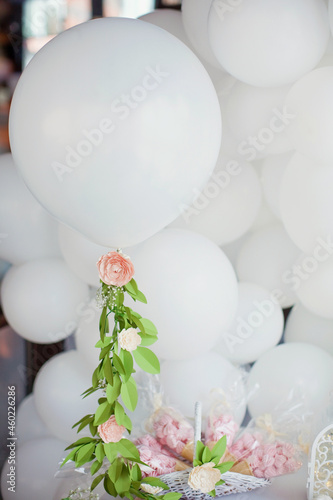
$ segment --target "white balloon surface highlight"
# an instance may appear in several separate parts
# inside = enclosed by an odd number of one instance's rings
[[[222,67],[241,81],[259,87],[275,87],[292,83],[314,68],[324,54],[329,37],[329,28],[327,10],[324,0],[248,0],[241,2],[222,2],[218,0],[213,0],[208,21],[208,31],[212,50]]]
[[[231,326],[226,331],[222,333],[216,351],[234,363],[243,364],[254,362],[265,352],[276,345],[280,340],[282,336],[284,324],[284,319],[281,307],[277,301],[272,299],[269,291],[253,283],[240,282],[239,285],[239,299],[238,306],[235,318]]]
[[[181,205],[192,200],[194,189],[202,189],[212,173],[219,152],[221,140],[221,121],[218,101],[214,87],[205,69],[193,52],[175,37],[155,26],[138,20],[118,18],[103,18],[81,24],[60,34],[43,47],[26,68],[15,90],[10,114],[10,136],[13,156],[29,188],[43,206],[57,218],[99,245],[111,247],[126,247],[144,240],[166,226],[181,213]]]
[[[30,394],[23,399],[18,408],[16,416],[16,433],[21,447],[25,442],[39,438],[48,437],[52,436],[50,431],[43,422],[37,412],[34,399],[34,395]]]
[[[94,413],[98,405],[97,401],[98,397],[95,393],[83,400],[81,394],[91,386],[91,375],[89,367],[87,367],[84,360],[77,351],[73,350],[56,355],[44,364],[38,373],[35,381],[33,390],[37,412],[53,435],[70,443],[74,442],[78,438],[76,429],[72,429],[72,425],[82,418],[85,414]],[[80,432],[81,437],[90,435],[89,430],[85,429]]]
[[[131,255],[135,270],[135,277],[140,288],[147,297],[148,304],[135,303],[132,308],[144,317],[149,318],[156,326],[160,337],[153,348],[159,358],[179,360],[190,358],[208,351],[216,345],[220,334],[232,321],[237,307],[238,294],[236,277],[233,268],[221,249],[208,239],[194,232],[178,229],[166,229],[132,250]]]
[[[320,317],[312,313],[300,304],[297,304],[291,311],[286,322],[285,333],[285,342],[303,342],[311,344],[321,348],[332,355],[333,355],[333,319],[328,319]]]
[[[293,155],[293,152],[289,152],[282,154],[278,154],[269,156],[263,160],[261,172],[261,179],[264,197],[269,207],[277,218],[281,219],[280,208],[280,191],[282,180],[288,164]]]
[[[198,357],[182,361],[167,361],[161,364],[161,373],[160,378],[167,402],[179,410],[188,418],[194,418],[194,406],[196,401],[201,401],[203,405],[203,415],[206,416],[210,408],[208,403],[212,395],[215,391],[219,394],[229,394],[233,387],[235,391],[235,399],[239,397],[240,404],[235,416],[237,421],[240,425],[245,415],[246,408],[244,387],[241,380],[242,376],[240,371],[236,368],[225,358],[214,352],[209,352]],[[200,372],[200,376],[193,378],[193,374]]]
[[[287,232],[296,245],[306,253],[312,254],[318,246],[331,247],[330,242],[333,237],[333,199],[332,195],[333,183],[333,169],[331,165],[323,165],[296,152],[289,163],[282,180],[280,191],[280,211],[283,223]],[[318,254],[317,259],[325,258]]]
[[[294,84],[288,94],[285,102],[288,112],[294,116],[287,129],[287,133],[294,148],[299,152],[316,160],[331,164],[333,161],[333,146],[331,138],[331,132],[333,125],[333,67],[324,67],[315,70],[306,75]]]
[[[66,442],[50,437],[45,437],[32,440],[23,444],[16,449],[16,482],[15,493],[7,489],[10,485],[6,483],[10,476],[9,466],[6,461],[2,471],[1,480],[1,492],[4,500],[45,500],[45,498],[52,498],[59,484],[59,479],[54,477],[59,467],[59,463],[68,454],[64,450],[68,444]]]
[[[9,262],[16,264],[20,264],[37,258],[59,256],[60,252],[57,237],[57,223],[44,209],[35,199],[25,185],[15,165],[11,153],[0,155],[0,258]]]
[[[238,254],[236,269],[239,280],[255,283],[274,293],[274,295],[282,307],[289,307],[295,303],[296,299],[295,293],[289,282],[286,281],[286,275],[288,280],[289,274],[296,263],[300,255],[300,251],[291,240],[281,224],[265,227],[250,234],[242,246]]]
[[[70,335],[76,327],[80,312],[87,302],[89,295],[89,289],[67,266],[61,259],[40,259],[10,268],[2,282],[1,289],[2,305],[5,317],[12,328],[25,339],[38,343],[49,344],[62,340]]]
[[[302,395],[305,407],[311,411],[315,408],[319,412],[322,407],[328,403],[329,394],[333,389],[333,357],[320,348],[308,344],[295,342],[280,345],[263,354],[254,365],[250,373],[248,381],[248,390],[253,392],[248,404],[249,410],[253,418],[265,413],[271,413],[278,407],[296,394]]]
[[[201,193],[197,192],[197,197],[190,206],[187,206],[182,215],[172,223],[170,227],[175,227],[192,230],[205,236],[219,245],[224,245],[236,240],[246,233],[254,222],[261,204],[261,188],[258,176],[252,165],[244,161],[229,160],[220,156],[213,174]]]

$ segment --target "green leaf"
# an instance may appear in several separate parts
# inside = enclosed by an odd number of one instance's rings
[[[135,381],[133,377],[130,377],[128,381],[127,382],[122,384],[121,389],[121,395],[123,402],[128,409],[133,412],[135,409],[137,405],[138,399],[138,395],[137,386]]]
[[[200,466],[203,464],[202,461],[195,459],[193,462],[193,467]]]
[[[150,349],[143,347],[138,347],[133,353],[134,358],[139,367],[148,373],[155,374],[160,373],[160,365],[159,361],[157,357]]]
[[[102,466],[102,462],[100,462],[97,460],[95,460],[92,464],[90,470],[92,476],[96,474],[101,467]]]
[[[139,336],[142,338],[140,346],[143,347],[148,347],[153,344],[157,341],[157,338],[155,337],[143,334],[140,332],[139,331]]]
[[[95,390],[98,386],[99,380],[99,376],[100,366],[98,366],[94,371],[92,377],[92,386]]]
[[[108,328],[107,307],[105,306],[102,310],[102,311],[99,324],[100,337],[102,341],[104,341],[105,335],[106,332]]]
[[[227,445],[227,438],[225,434],[223,437],[218,440],[211,451],[212,457],[217,457],[220,459],[222,458],[225,453]]]
[[[202,462],[204,463],[208,463],[210,462],[212,458],[212,454],[208,447],[206,445],[205,447],[202,454]]]
[[[126,371],[124,366],[121,360],[118,355],[114,352],[113,355],[113,363],[117,371],[122,375],[126,375]]]
[[[168,490],[169,488],[169,486],[156,477],[145,477],[147,478],[143,478],[141,482],[143,483],[150,484],[148,485],[159,487],[165,489],[163,490]]]
[[[213,497],[217,496],[216,495],[216,493],[215,489],[210,492],[208,492],[208,496],[209,495]]]
[[[105,442],[104,447],[105,454],[110,463],[111,463],[116,459],[118,455],[118,451],[116,445],[116,443],[106,443]]]
[[[230,470],[234,464],[234,462],[225,462],[223,463],[218,465],[214,467],[214,468],[218,469],[221,473],[222,474]]]
[[[130,352],[123,349],[120,349],[119,356],[123,364],[125,371],[125,375],[122,377],[125,383],[129,379],[133,371],[133,358],[131,353]]]
[[[124,409],[121,404],[117,401],[115,403],[115,415],[116,421],[119,425],[123,425],[126,429],[131,430],[132,430],[132,425],[131,421],[127,415],[126,414]]]
[[[104,372],[107,383],[113,385],[113,371],[110,358],[109,359],[109,355],[107,355],[104,359]]]
[[[136,295],[136,300],[137,300],[143,303],[147,304],[147,300],[144,294],[139,290],[138,291]]]
[[[74,458],[77,451],[77,448],[74,448],[66,457],[63,461],[61,465],[61,467],[64,465],[70,460],[74,461]]]
[[[221,480],[217,482],[215,486],[219,486],[225,484],[225,481],[223,480]]]
[[[75,460],[76,464],[86,463],[93,453],[95,449],[95,443],[89,443],[84,445],[79,449]]]
[[[143,327],[144,331],[147,335],[156,336],[158,335],[158,332],[156,327],[150,320],[145,318],[141,318],[140,321]]]
[[[93,422],[90,422],[89,427],[91,435],[94,436],[97,434],[97,426],[94,425]]]
[[[171,493],[166,493],[164,496],[163,494],[164,500],[179,500],[181,498],[182,494],[174,492],[169,492]]]
[[[122,470],[123,464],[122,460],[118,458],[112,462],[108,470],[108,474],[110,478],[113,482],[114,483],[116,482],[120,475]]]
[[[136,463],[132,468],[131,472],[131,476],[134,482],[135,481],[141,481],[142,477],[142,473],[140,468]]]
[[[132,460],[136,460],[134,461],[140,460],[140,457],[139,452],[135,445],[130,441],[124,438],[120,440],[120,441],[116,443],[118,452],[125,458]]]
[[[196,448],[196,458],[197,460],[202,462],[202,455],[205,448],[205,446],[201,441],[197,441]]]
[[[103,462],[103,460],[105,456],[104,446],[102,442],[101,442],[96,445],[95,453],[96,457],[99,462]]]
[[[108,384],[106,390],[106,395],[107,399],[110,404],[113,404],[115,400],[119,397],[121,388],[121,382],[120,378],[118,374],[115,374],[113,378],[113,383],[112,385]]]
[[[112,339],[112,337],[110,336],[106,336],[104,340],[104,341],[99,340],[95,345],[96,348],[103,348],[107,346],[111,343]]]
[[[106,475],[102,474],[98,476],[92,481],[92,483],[90,487],[91,491],[93,491],[95,489],[105,476]]]
[[[104,482],[104,488],[107,493],[114,497],[117,497],[117,492],[114,486],[114,484],[110,479],[108,475],[105,475]]]
[[[108,355],[108,357],[112,348],[112,346],[110,345],[107,346],[102,348],[99,356],[99,359],[102,360]]]
[[[112,407],[108,401],[107,401],[99,405],[99,406],[96,411],[94,421],[94,425],[97,426],[102,424],[107,421],[110,417],[112,412]]]
[[[122,468],[121,468],[119,476],[116,482],[115,483],[115,487],[118,493],[123,493],[129,490],[131,483],[130,473],[128,467],[124,464],[122,464]]]
[[[138,287],[136,281],[132,278],[130,282],[129,282],[123,287],[130,293],[136,295],[138,291]]]
[[[95,443],[97,441],[91,437],[84,437],[82,438],[81,438],[75,442],[69,445],[65,450],[71,449],[75,447],[77,447],[81,445],[93,442]]]

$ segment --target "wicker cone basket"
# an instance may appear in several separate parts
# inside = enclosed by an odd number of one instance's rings
[[[245,493],[271,484],[271,480],[258,478],[253,476],[232,472],[227,472],[221,475],[221,479],[225,481],[225,483],[216,487],[216,497],[237,493]],[[174,492],[181,493],[183,498],[190,500],[212,500],[211,496],[198,490],[193,490],[188,484],[189,475],[192,469],[190,467],[189,469],[159,476],[160,479],[169,487],[168,491],[164,490],[160,495],[166,494],[168,492]],[[195,437],[194,441],[196,445],[197,441],[201,439],[201,403],[197,402],[195,405]],[[194,455],[195,451],[196,446],[194,448]]]

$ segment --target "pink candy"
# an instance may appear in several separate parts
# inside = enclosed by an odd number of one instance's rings
[[[230,447],[239,428],[238,424],[234,420],[231,415],[222,415],[219,417],[213,417],[209,419],[208,425],[206,433],[206,443],[211,441],[216,442],[225,435],[227,436],[227,446]]]
[[[172,456],[170,452],[165,448],[151,435],[147,434],[143,436],[136,440],[135,444],[138,445],[142,445],[146,447],[155,452],[169,456]]]
[[[301,465],[295,458],[296,450],[292,444],[281,442],[277,442],[270,444],[263,444],[254,449],[250,456],[247,460],[253,472],[254,476],[261,478],[271,478],[293,472],[299,469]]]
[[[153,425],[156,437],[162,445],[169,447],[172,450],[179,454],[183,451],[185,445],[194,439],[194,431],[190,424],[183,420],[178,420],[166,412],[163,412],[160,417],[156,419]]]
[[[255,449],[260,445],[262,441],[262,437],[260,433],[255,433],[253,434],[246,432],[230,447],[229,452],[237,458],[238,460],[247,458],[253,451]]]
[[[141,470],[144,477],[148,476],[155,477],[173,472],[174,472],[176,464],[176,459],[172,457],[159,453],[143,445],[139,445],[138,447],[140,455],[140,460],[149,466],[148,467],[140,465]]]

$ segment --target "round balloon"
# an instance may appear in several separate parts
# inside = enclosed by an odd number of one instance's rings
[[[166,229],[132,250],[131,256],[135,267],[135,277],[140,288],[147,297],[148,304],[135,303],[132,308],[155,323],[160,336],[154,347],[157,355],[162,359],[186,359],[208,351],[217,343],[221,331],[228,327],[235,315],[238,297],[237,282],[233,268],[221,249],[207,238],[193,232],[179,229]]]
[[[240,280],[255,283],[274,293],[278,302],[282,307],[287,308],[294,304],[296,300],[296,295],[289,283],[285,281],[285,274],[289,272],[296,263],[300,254],[299,250],[290,239],[281,223],[265,227],[252,233],[245,241],[239,252],[236,267],[237,274]]]
[[[97,401],[98,397],[97,392],[83,400],[81,394],[91,386],[91,376],[90,369],[86,367],[85,361],[76,350],[70,350],[55,356],[44,364],[36,377],[33,390],[36,408],[38,413],[47,427],[53,435],[70,443],[77,439],[77,429],[72,429],[73,424],[80,420],[84,415],[95,412],[98,405]],[[81,438],[90,434],[86,427],[80,433]]]
[[[38,438],[45,437],[50,437],[51,433],[50,431],[43,422],[38,414],[35,406],[34,395],[30,394],[23,399],[18,408],[16,416],[16,432],[20,446],[27,441],[34,440]]]
[[[44,209],[35,199],[25,185],[14,164],[11,153],[0,155],[0,258],[14,264],[20,264],[37,258],[61,256],[57,237],[57,223]]]
[[[182,215],[172,223],[170,227],[175,227],[192,230],[205,236],[219,245],[225,245],[239,238],[247,232],[254,222],[261,204],[261,188],[258,176],[252,165],[246,162],[226,159],[221,155],[212,176],[201,193],[197,193],[197,197],[191,206],[186,207]]]
[[[327,245],[333,236],[333,219],[331,215],[333,211],[333,199],[332,195],[333,183],[333,170],[331,165],[322,165],[296,152],[289,163],[282,180],[280,192],[280,210],[282,221],[289,236],[298,247],[306,253],[311,254],[324,241],[328,241]]]
[[[315,70],[306,75],[294,84],[290,90],[285,101],[287,110],[293,117],[287,129],[287,133],[295,149],[301,153],[312,158],[316,161],[321,161],[327,163],[333,163],[333,148],[330,131],[333,125],[333,92],[332,88],[333,84],[333,67],[324,67]]]
[[[16,88],[11,107],[10,122],[10,137],[13,156],[29,188],[43,206],[59,219],[99,245],[111,247],[126,247],[144,240],[163,228],[180,214],[182,205],[192,200],[194,190],[203,188],[215,166],[221,142],[221,117],[215,89],[205,69],[193,52],[175,37],[155,26],[138,20],[119,18],[102,18],[83,23],[63,32],[43,47],[27,66]]]
[[[279,222],[269,207],[265,199],[262,202],[256,218],[252,226],[251,227],[251,231],[254,231],[259,230],[265,227],[273,225]]]
[[[1,281],[9,269],[11,265],[10,263],[1,259],[0,260],[0,281]]]
[[[293,155],[293,152],[288,152],[283,154],[278,154],[269,156],[263,160],[261,172],[261,180],[265,199],[269,207],[277,218],[281,218],[279,202],[280,192],[283,177],[286,170],[287,166]]]
[[[96,368],[99,363],[99,349],[95,348],[96,343],[100,340],[99,324],[101,313],[101,309],[97,308],[95,300],[92,300],[82,312],[75,334],[75,338],[76,348],[79,353],[85,360],[85,361],[92,371]]]
[[[8,322],[15,331],[24,338],[35,343],[48,344],[60,341],[69,336],[75,330],[81,309],[85,306],[89,297],[89,287],[80,280],[76,276],[61,259],[50,259],[34,260],[18,266],[12,266],[7,273],[1,285],[1,292],[3,312]]]
[[[222,355],[234,363],[243,364],[254,362],[265,352],[276,345],[280,340],[283,334],[284,320],[282,309],[278,302],[272,298],[269,291],[253,283],[240,282],[239,285],[239,299],[238,306],[235,318],[231,326],[221,334],[220,341],[215,350]]]
[[[324,0],[251,0],[232,2],[222,2],[218,0],[213,0],[208,21],[208,29],[210,44],[214,54],[220,63],[227,71],[240,80],[252,85],[260,87],[278,87],[295,81],[315,67],[324,54],[329,37],[329,29],[327,8]]]
[[[223,394],[228,398],[228,394],[233,394],[233,399],[239,401],[235,417],[238,423],[242,422],[246,411],[245,396],[245,392],[241,372],[236,368],[226,359],[220,355],[214,352],[209,352],[197,357],[183,361],[165,361],[161,366],[161,373],[160,377],[166,400],[173,406],[182,412],[187,418],[194,418],[194,406],[196,401],[201,401],[203,405],[203,415],[206,416],[209,410],[209,403],[212,393]],[[200,376],[194,375],[200,371]]]
[[[285,329],[285,342],[303,342],[318,346],[333,356],[333,319],[327,319],[314,314],[300,304],[296,304],[293,308],[288,316]]]
[[[252,395],[248,403],[248,408],[253,418],[266,413],[272,413],[281,403],[293,397],[295,393],[302,395],[305,407],[312,411],[320,412],[320,408],[327,404],[330,393],[333,389],[333,357],[320,348],[308,344],[295,342],[277,346],[262,355],[254,365],[250,373],[248,381],[248,389]]]
[[[64,451],[68,443],[51,437],[44,437],[32,440],[23,444],[16,449],[15,466],[15,476],[10,468],[14,465],[9,465],[7,461],[3,468],[1,478],[1,492],[4,500],[45,500],[45,498],[52,498],[59,485],[59,480],[55,476],[61,462],[68,452]],[[14,492],[8,489],[14,484]],[[12,484],[9,483],[12,479]]]

